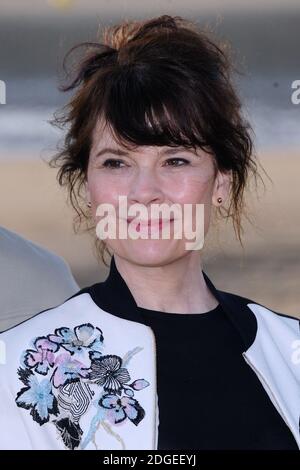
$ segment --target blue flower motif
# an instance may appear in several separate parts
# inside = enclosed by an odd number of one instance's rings
[[[60,345],[72,354],[77,353],[83,352],[86,348],[92,351],[101,353],[103,345],[103,334],[101,330],[97,327],[95,327],[89,323],[78,326],[73,329],[65,327],[56,329],[54,335],[48,335],[48,339],[52,342]]]
[[[52,383],[46,378],[39,382],[34,374],[29,370],[19,369],[19,374],[20,378],[26,386],[20,390],[15,400],[18,406],[27,410],[31,409],[30,413],[35,421],[36,421],[41,425],[49,421],[50,414],[57,416],[59,412],[56,398],[55,397],[52,392]]]

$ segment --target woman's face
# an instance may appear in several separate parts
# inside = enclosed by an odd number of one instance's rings
[[[212,205],[218,206],[217,197],[226,198],[229,188],[229,174],[215,172],[212,156],[199,148],[196,155],[193,150],[175,147],[141,146],[130,152],[118,145],[108,127],[101,127],[99,123],[94,131],[92,148],[90,153],[87,174],[87,197],[91,204],[91,210],[96,224],[105,217],[106,211],[102,216],[96,215],[97,206],[108,203],[117,216],[116,223],[123,223],[122,227],[136,227],[135,233],[146,235],[147,239],[128,236],[124,239],[119,236],[104,240],[110,251],[136,264],[154,266],[167,264],[196,251],[186,250],[186,243],[192,243],[185,224],[189,224],[190,229],[195,230],[196,226],[196,204],[203,204],[205,218],[197,221],[203,224],[203,233],[205,237],[209,227]],[[179,237],[174,238],[175,222],[173,213],[153,217],[153,206],[163,204],[169,207],[175,204],[183,211],[176,212],[175,219],[181,215],[189,222],[183,222]],[[143,212],[136,212],[129,215],[120,210],[119,196],[125,196],[128,210],[136,203],[143,205]],[[159,217],[170,222],[163,222],[170,230],[170,237],[163,239]],[[192,219],[183,210],[188,203],[192,209]],[[136,226],[132,221],[134,217],[142,223]],[[156,239],[151,234],[156,233]],[[145,214],[149,219],[145,221]]]

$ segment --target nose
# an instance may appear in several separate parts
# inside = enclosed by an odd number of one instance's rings
[[[130,191],[128,195],[128,199],[131,204],[137,203],[146,205],[147,206],[153,203],[162,203],[164,199],[164,195],[162,185],[158,178],[153,169],[144,168],[139,170],[134,179],[132,183]]]

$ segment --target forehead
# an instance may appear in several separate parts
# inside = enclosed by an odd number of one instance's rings
[[[181,151],[189,152],[195,154],[195,150],[182,146],[171,147],[166,145],[160,146],[135,145],[132,143],[128,142],[124,145],[116,139],[113,132],[109,126],[99,120],[97,123],[93,132],[93,136],[91,154],[93,157],[98,155],[98,152],[107,153],[103,151],[106,149],[115,149],[125,153],[136,152],[138,149],[139,155],[141,152],[150,153],[171,155]],[[197,154],[202,151],[199,149],[197,149]]]

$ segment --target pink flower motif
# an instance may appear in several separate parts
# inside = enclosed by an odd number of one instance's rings
[[[49,368],[53,366],[55,361],[55,353],[58,349],[58,345],[50,341],[45,337],[40,337],[36,339],[34,345],[37,350],[27,350],[24,357],[24,364],[30,368],[34,368],[36,372],[43,375],[47,375]]]
[[[82,378],[88,378],[89,376],[90,368],[86,368],[84,364],[79,361],[75,359],[68,353],[63,353],[58,356],[55,361],[55,365],[56,367],[52,377],[54,387],[58,388],[58,387],[66,384],[67,383],[74,382]]]

